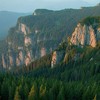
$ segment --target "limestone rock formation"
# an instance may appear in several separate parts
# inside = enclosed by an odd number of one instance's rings
[[[52,55],[51,66],[51,68],[53,68],[57,61],[57,54],[55,50]]]
[[[99,35],[100,31],[99,29],[96,29],[96,32],[95,30],[92,26],[92,25],[89,26],[85,25],[83,26],[79,23],[75,29],[76,30],[72,33],[71,42],[72,44],[76,45],[80,45],[84,46],[85,45],[89,45],[93,47],[96,47],[97,43],[97,39],[98,41],[100,38],[100,33]]]
[[[1,64],[2,68],[7,69],[11,69],[11,67],[15,67],[25,65],[27,66],[28,65],[33,61],[37,59],[39,59],[39,58],[44,56],[50,52],[52,51],[50,50],[55,48],[55,45],[54,44],[49,46],[47,45],[48,43],[48,41],[53,42],[50,40],[51,38],[50,36],[50,39],[45,39],[47,38],[44,36],[39,36],[38,34],[39,30],[35,29],[32,33],[29,27],[25,24],[18,22],[15,28],[9,30],[11,31],[10,34],[12,35],[8,36],[8,37],[6,41],[7,45],[7,49],[5,53],[3,54],[2,55],[1,60]],[[12,34],[14,34],[14,38],[13,36]],[[46,42],[47,41],[47,44]]]
[[[51,68],[54,68],[57,63],[58,63],[63,59],[64,55],[64,51],[54,51],[52,54],[51,64]]]

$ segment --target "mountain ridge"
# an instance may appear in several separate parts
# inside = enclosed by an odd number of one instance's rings
[[[2,40],[6,38],[7,37],[9,28],[12,28],[10,27],[15,26],[17,21],[18,17],[27,15],[29,13],[19,13],[8,11],[0,11],[0,23],[1,21],[0,26],[1,27],[3,28],[0,28],[0,40]]]
[[[94,15],[98,16],[100,15],[99,8],[100,6],[94,6],[96,7],[85,8],[76,10],[70,9],[58,11],[51,12],[53,11],[48,12],[47,10],[45,11],[49,13],[37,15],[31,15],[23,17],[20,17],[17,22],[17,25],[9,30],[9,32],[8,36],[6,40],[8,45],[6,50],[5,53],[1,53],[1,59],[3,59],[4,59],[3,61],[5,61],[5,69],[8,65],[8,69],[12,66],[19,66],[23,64],[27,65],[32,61],[38,59],[43,56],[51,52],[55,49],[56,49],[59,44],[60,42],[61,44],[62,39],[66,39],[64,38],[70,36],[78,22],[82,19],[89,16],[94,16]],[[1,61],[1,65],[2,63],[3,65],[2,60]],[[41,11],[42,10],[38,11],[41,12]],[[44,11],[43,9],[42,12]],[[8,62],[7,60],[8,58]]]

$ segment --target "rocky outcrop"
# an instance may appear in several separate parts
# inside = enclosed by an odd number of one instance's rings
[[[25,65],[27,66],[28,65],[33,61],[40,58],[41,57],[42,57],[51,52],[55,49],[56,45],[55,44],[49,45],[48,46],[48,41],[52,42],[52,38],[50,36],[49,38],[51,39],[46,39],[46,37],[44,36],[39,36],[39,32],[41,31],[36,28],[31,32],[30,28],[25,24],[18,22],[16,27],[12,29],[10,29],[13,34],[14,34],[15,38],[13,39],[12,33],[9,33],[12,35],[8,36],[8,37],[6,41],[8,47],[4,54],[3,53],[0,59],[1,59],[1,66],[5,69],[9,69],[10,71],[11,67],[15,67]],[[23,39],[21,38],[19,37],[23,37]],[[47,44],[46,42],[47,40]]]
[[[28,51],[25,57],[25,64],[27,67],[28,63],[29,65],[32,60],[32,51]]]
[[[25,24],[21,23],[18,23],[18,31],[22,32],[25,36],[26,35],[30,33],[30,31],[29,26],[28,28]]]
[[[32,41],[30,37],[25,36],[24,43],[26,47],[32,44]]]
[[[61,58],[63,62],[67,64],[68,62],[72,61],[76,61],[82,57],[80,56],[84,55],[80,53],[82,52],[77,51],[77,49],[73,48],[71,48],[72,43],[73,45],[77,45],[81,47],[86,46],[84,45],[88,45],[92,47],[97,47],[95,46],[99,43],[97,42],[100,41],[100,30],[99,21],[98,23],[94,23],[90,25],[89,23],[89,25],[85,24],[84,25],[80,23],[79,23],[72,34],[71,39],[68,40],[68,41],[70,44],[70,46],[64,48],[66,48],[66,52],[63,56],[63,53],[61,51],[63,50],[58,51],[54,51],[52,55],[51,64],[51,68],[55,67],[55,65],[59,63],[61,60]],[[92,20],[93,22],[93,19]]]
[[[72,44],[76,45],[80,45],[84,46],[85,45],[89,45],[93,47],[96,47],[97,43],[97,39],[98,41],[100,38],[99,39],[100,35],[99,33],[100,31],[99,29],[95,29],[91,26],[93,25],[87,26],[88,25],[83,25],[83,26],[79,23],[75,29],[76,30],[72,33],[71,42]]]
[[[58,64],[62,59],[63,61],[64,55],[64,51],[55,51],[52,53],[51,62],[51,68],[54,68],[56,64]]]
[[[14,55],[12,55],[8,53],[9,54],[2,54],[2,67],[5,69],[9,69],[10,70],[13,65],[13,68],[15,64],[15,60]],[[9,67],[9,65],[10,65],[10,66]]]
[[[52,69],[57,62],[57,54],[55,50],[52,55],[51,66]]]
[[[24,64],[24,56],[23,51],[19,51],[18,56],[16,58],[16,66],[20,66],[20,65]],[[20,47],[20,49],[21,49],[21,48]]]

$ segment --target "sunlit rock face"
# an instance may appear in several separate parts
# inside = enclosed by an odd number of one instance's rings
[[[18,67],[19,66],[23,64],[24,62],[24,56],[23,51],[19,51],[18,56],[16,59],[16,63]]]
[[[30,64],[30,59],[31,58],[27,57],[26,56],[25,63],[26,66]]]
[[[97,45],[96,40],[96,36],[93,28],[92,27],[91,25],[89,28],[90,38],[89,46],[90,44],[92,47],[96,47],[96,43]]]
[[[51,68],[53,68],[57,61],[57,54],[55,50],[52,55],[51,66]]]
[[[25,64],[26,66],[29,65],[32,60],[32,51],[27,51],[27,53],[25,57]]]
[[[23,34],[24,32],[24,35],[27,35],[27,33],[30,33],[30,30],[25,24],[19,23],[19,32],[20,30]]]
[[[80,47],[86,46],[87,45],[93,47],[93,48],[96,47],[97,43],[98,45],[98,41],[100,41],[100,28],[98,26],[98,22],[96,26],[94,25],[82,25],[79,23],[72,34],[71,38],[69,39],[69,43],[71,43],[71,45],[78,45]],[[51,64],[51,68],[54,68],[61,60],[65,63],[67,63],[71,61],[76,61],[81,58],[82,58],[83,54],[79,53],[81,52],[76,52],[77,50],[72,49],[71,51],[70,48],[66,48],[66,52],[64,53],[58,50],[59,51],[54,51],[52,54]]]
[[[85,26],[83,26],[79,23],[75,29],[76,30],[72,33],[71,42],[72,44],[76,45],[80,45],[84,46],[85,45],[89,45],[93,47],[96,47],[97,43],[97,38],[99,37],[95,35],[98,35],[98,32],[95,32],[95,31],[92,26],[83,25]]]
[[[51,68],[54,68],[56,64],[57,64],[63,59],[64,55],[64,51],[55,51],[52,53],[51,64]]]
[[[2,53],[1,63],[2,61],[2,67],[5,69],[11,69],[11,67],[14,67],[26,65],[26,66],[30,64],[33,61],[48,54],[48,52],[52,52],[51,48],[52,49],[56,48],[51,46],[49,46],[49,48],[47,44],[49,43],[46,44],[46,40],[47,41],[49,40],[45,38],[47,37],[43,36],[44,37],[38,36],[38,34],[39,30],[37,29],[32,32],[30,30],[26,25],[18,22],[18,23],[15,30],[13,31],[16,32],[12,34],[15,34],[15,39],[14,41],[13,37],[12,37],[8,39],[7,40],[8,48],[4,56]],[[17,36],[20,37],[21,37],[22,35],[23,39],[19,38],[21,39],[17,38],[17,39],[16,38]],[[44,46],[44,42],[45,44],[47,45],[46,46]],[[41,44],[42,42],[42,46]],[[16,41],[15,41],[16,40],[18,40]],[[20,43],[17,43],[18,42]]]
[[[30,44],[32,43],[31,38],[27,37],[26,36],[24,40],[25,46],[31,45]]]

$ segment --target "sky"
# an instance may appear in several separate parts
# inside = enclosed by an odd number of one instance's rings
[[[55,10],[59,10],[67,8],[79,8],[85,6],[93,6],[99,3],[100,1],[98,0],[0,0],[0,11],[6,11],[21,12],[32,12],[36,9],[41,9],[39,8],[48,9]]]

